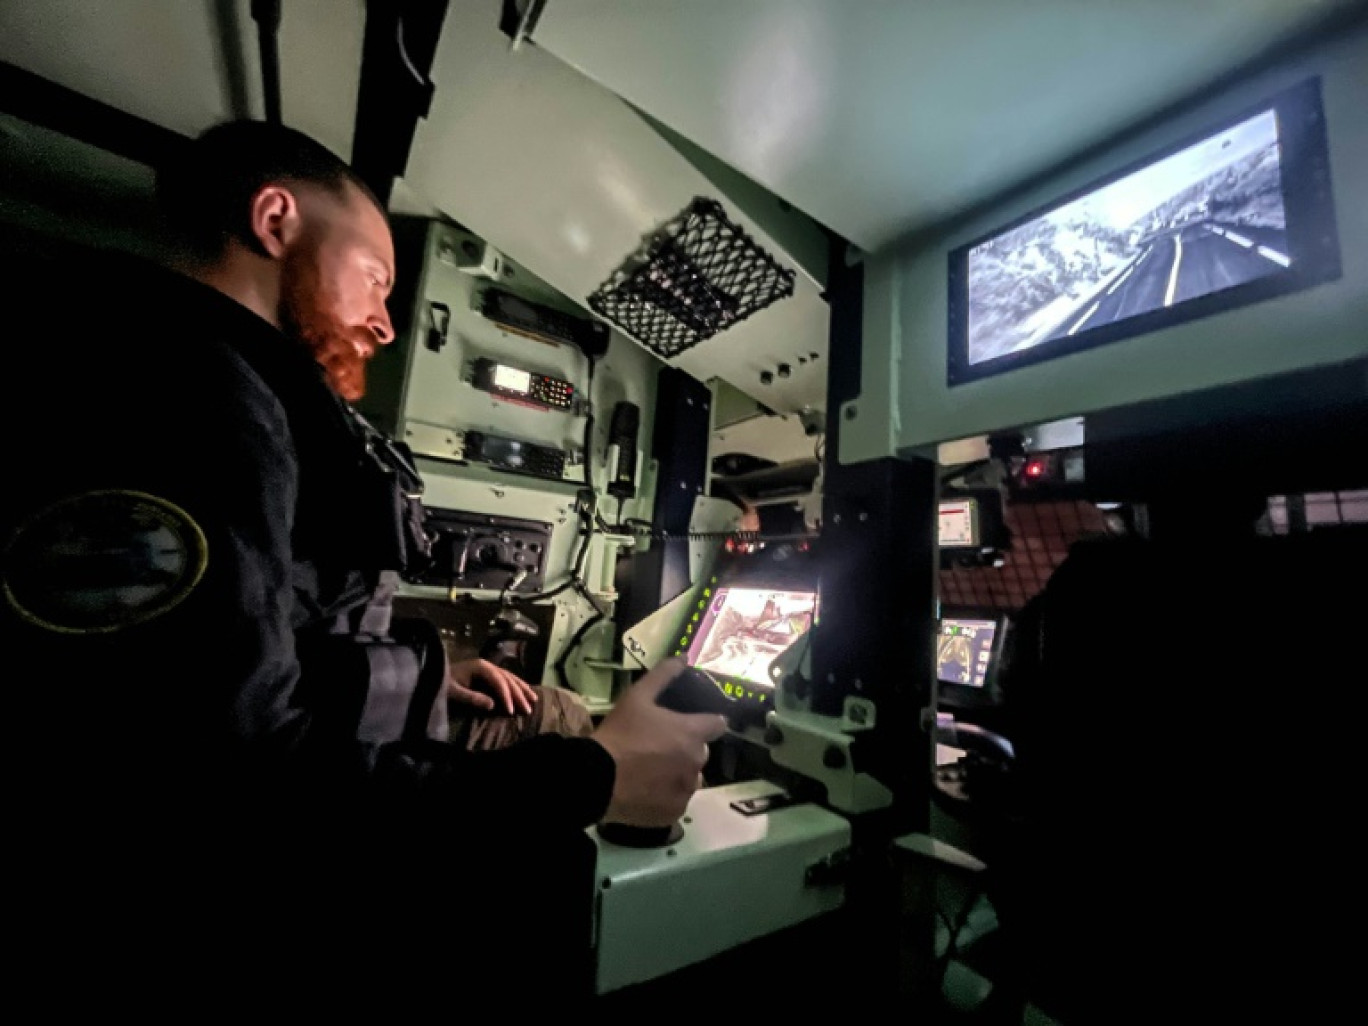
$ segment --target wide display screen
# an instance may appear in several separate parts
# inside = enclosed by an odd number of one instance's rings
[[[1318,81],[1313,80],[1268,101],[1266,106],[1166,153],[1134,166],[950,254],[949,383],[971,380],[1324,281],[1340,274]]]

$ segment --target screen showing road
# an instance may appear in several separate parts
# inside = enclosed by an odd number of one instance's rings
[[[983,688],[990,667],[997,624],[994,620],[942,619],[937,651],[937,678],[943,683]]]
[[[769,674],[770,663],[812,627],[817,598],[815,592],[786,592],[763,589],[723,587],[719,589],[708,606],[687,654],[689,665],[706,672],[763,686],[774,686]]]
[[[1272,108],[972,247],[968,254],[967,362],[974,365],[1282,272],[1291,266],[1282,182],[1278,113]]]

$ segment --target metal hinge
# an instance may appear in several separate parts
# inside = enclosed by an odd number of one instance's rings
[[[844,848],[830,854],[807,867],[804,881],[806,886],[815,887],[831,886],[846,883],[852,858],[851,848]]]

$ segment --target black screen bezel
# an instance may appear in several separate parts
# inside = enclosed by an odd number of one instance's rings
[[[805,542],[771,542],[757,552],[728,554],[700,594],[681,630],[673,655],[686,660],[707,605],[721,588],[749,588],[778,591],[811,592],[816,598],[812,628],[795,644],[810,644],[812,635],[820,620],[821,604],[816,545]],[[761,684],[702,670],[726,694],[737,700],[745,707],[770,709],[775,705],[778,683]]]
[[[933,682],[936,688],[936,708],[954,711],[963,711],[993,708],[1001,704],[1002,694],[998,677],[1011,621],[1009,615],[999,609],[979,609],[963,607],[943,607],[936,622],[936,637],[940,637],[941,625],[945,620],[975,620],[996,622],[996,627],[988,671],[981,687],[943,682],[936,676],[933,668]]]
[[[1277,297],[1340,278],[1341,264],[1330,176],[1329,153],[1320,79],[1317,75],[1127,165],[952,250],[948,258],[947,386],[954,387]],[[1279,122],[1281,183],[1292,267],[1233,287],[1040,344],[1030,349],[1006,354],[973,365],[968,362],[968,255],[978,246],[1272,108]]]
[[[814,618],[812,627],[801,637],[795,640],[794,644],[810,644],[810,633],[815,626],[820,600],[818,588],[784,585],[773,588],[764,582],[730,580],[715,584],[705,591],[704,599],[698,605],[699,613],[706,617],[706,609],[722,590],[736,590],[784,591],[795,594],[812,594],[814,602]],[[693,667],[720,685],[726,694],[735,698],[757,698],[762,695],[772,697],[778,686],[773,680],[763,683]],[[681,638],[681,643],[687,640],[688,644],[681,644],[676,655],[686,660],[690,666],[694,666],[690,654],[695,643],[703,638],[692,630],[686,630],[685,637]]]

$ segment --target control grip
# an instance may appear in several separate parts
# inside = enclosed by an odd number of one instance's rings
[[[657,697],[657,705],[682,713],[714,713],[729,716],[737,710],[739,702],[725,694],[706,673],[691,667],[687,667],[668,684]]]

